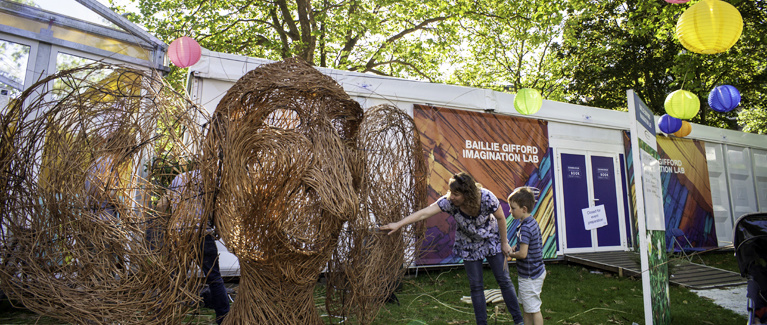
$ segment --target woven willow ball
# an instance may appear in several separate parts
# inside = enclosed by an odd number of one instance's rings
[[[664,106],[667,114],[678,119],[689,119],[697,115],[700,108],[700,101],[697,95],[685,90],[680,89],[673,92],[668,95],[664,103]]]
[[[703,0],[689,7],[680,17],[677,23],[676,30],[677,37],[685,48],[693,52],[701,54],[713,54],[725,52],[737,42],[743,30],[743,21],[741,15],[737,9],[729,3],[719,0]]]
[[[39,314],[74,324],[160,324],[179,323],[195,307],[202,280],[194,274],[198,264],[200,232],[193,227],[167,227],[167,213],[156,210],[153,201],[164,192],[165,169],[153,163],[156,157],[188,157],[196,155],[190,149],[201,140],[199,120],[205,120],[204,112],[164,82],[159,74],[106,65],[91,65],[57,73],[39,81],[21,94],[20,98],[0,120],[2,134],[0,162],[0,220],[1,224],[0,251],[3,265],[0,269],[0,289],[14,301]],[[195,218],[197,214],[187,213],[185,219]]]

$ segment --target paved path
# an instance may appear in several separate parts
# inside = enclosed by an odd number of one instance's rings
[[[689,290],[695,293],[699,296],[713,300],[716,304],[733,311],[745,317],[748,315],[746,308],[746,285],[741,285],[737,286],[699,290]]]

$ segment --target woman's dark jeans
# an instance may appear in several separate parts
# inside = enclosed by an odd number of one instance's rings
[[[497,282],[500,287],[503,298],[508,310],[512,316],[515,323],[522,323],[523,319],[515,292],[515,288],[504,266],[507,262],[503,254],[500,253],[486,258],[489,264]],[[465,270],[466,270],[470,286],[471,296],[476,322],[479,325],[483,325],[487,324],[487,310],[484,292],[483,271],[482,260],[476,261],[464,261]]]
[[[201,271],[207,275],[206,282],[209,286],[213,308],[215,312],[217,325],[221,323],[228,312],[230,308],[229,299],[225,285],[220,273],[218,258],[218,251],[216,245],[215,238],[209,234],[204,237]]]

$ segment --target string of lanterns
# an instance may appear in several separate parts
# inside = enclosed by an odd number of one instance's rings
[[[684,11],[677,22],[676,29],[676,35],[683,47],[692,52],[700,54],[715,54],[724,52],[731,48],[740,38],[743,28],[743,20],[739,12],[732,4],[719,0],[701,0]],[[691,125],[684,120],[678,128],[675,127],[679,124],[669,119],[690,119],[697,115],[700,109],[700,101],[697,95],[682,89],[669,93],[664,103],[666,114],[659,121],[659,128],[662,132],[680,137],[688,136],[691,131]],[[708,101],[710,109],[719,112],[727,112],[732,110],[740,104],[740,93],[734,86],[728,85],[716,86],[709,94]],[[676,4],[686,3],[690,0],[664,0],[669,3]]]
[[[683,12],[676,25],[676,35],[682,45],[691,52],[702,54],[713,54],[725,52],[737,42],[741,35],[743,28],[743,20],[738,10],[730,4],[721,0],[701,0]],[[697,95],[681,88],[669,94],[665,100],[664,105],[667,115],[660,119],[666,123],[660,129],[666,134],[690,134],[689,130],[685,133],[684,123],[677,128],[677,123],[670,119],[690,119],[697,115],[700,109],[700,101]],[[168,56],[171,62],[178,67],[185,68],[195,64],[201,59],[201,46],[193,39],[187,36],[176,38],[168,47]],[[727,112],[732,110],[740,104],[740,94],[734,86],[728,85],[722,85],[715,88],[709,93],[708,104],[713,110],[719,112]],[[514,109],[522,115],[531,115],[539,111],[542,106],[542,96],[538,90],[530,88],[523,88],[518,91],[514,99]],[[664,0],[668,3],[683,4],[690,0]]]

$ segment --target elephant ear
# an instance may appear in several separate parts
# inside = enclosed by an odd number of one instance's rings
[[[356,161],[360,162],[352,173],[361,175],[359,215],[348,222],[328,267],[327,279],[326,304],[329,313],[339,316],[354,314],[361,324],[367,324],[372,322],[383,304],[391,298],[409,264],[413,261],[420,242],[423,227],[422,223],[412,225],[391,236],[377,230],[377,226],[397,221],[423,207],[426,199],[426,166],[420,141],[411,116],[394,106],[380,105],[367,110],[364,115],[357,140]]]

